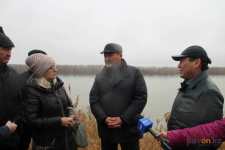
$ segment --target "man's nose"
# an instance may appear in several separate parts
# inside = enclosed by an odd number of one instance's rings
[[[109,57],[107,56],[105,56],[105,60],[109,60]]]
[[[7,53],[8,56],[11,56],[11,50],[8,50]]]
[[[177,67],[180,68],[181,68],[181,64],[180,61]]]

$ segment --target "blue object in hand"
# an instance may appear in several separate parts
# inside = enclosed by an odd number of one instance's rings
[[[137,127],[142,133],[145,133],[149,131],[148,128],[152,128],[153,123],[149,118],[145,117],[141,119],[139,119]]]

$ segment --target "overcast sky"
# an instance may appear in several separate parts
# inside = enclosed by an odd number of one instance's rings
[[[192,45],[201,45],[207,52],[212,61],[211,67],[216,66],[225,67],[225,0],[78,0],[0,0],[0,25],[15,44],[10,62],[12,64],[24,64],[28,52],[33,49],[40,49],[45,51],[54,58],[57,64],[81,65],[96,64],[104,64],[103,55],[99,54],[107,43],[119,43],[123,48],[123,57],[129,65],[140,66],[169,66],[176,67],[178,62],[174,62],[170,56],[179,54],[186,48]]]

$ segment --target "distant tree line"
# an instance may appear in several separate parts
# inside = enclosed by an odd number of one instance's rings
[[[95,75],[102,70],[104,66],[102,65],[56,65],[57,71],[58,69],[58,74],[67,75]],[[140,69],[143,75],[178,75],[179,73],[178,68],[174,67],[136,67]],[[225,67],[211,67],[209,70],[209,74],[212,75],[225,75]],[[20,72],[22,72],[28,69],[28,66],[24,65],[9,64],[19,73]]]

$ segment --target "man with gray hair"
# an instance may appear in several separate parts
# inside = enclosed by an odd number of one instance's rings
[[[137,122],[135,122],[135,116],[142,112],[147,102],[147,90],[145,81],[139,69],[132,66],[128,66],[125,61],[122,57],[122,48],[119,44],[111,43],[105,46],[104,51],[100,54],[104,54],[105,64],[104,68],[101,72],[97,74],[92,88],[90,92],[90,104],[91,110],[97,121],[98,127],[98,132],[101,139],[101,144],[102,150],[117,150],[119,144],[123,150],[139,150],[139,139],[142,138],[142,134],[140,132],[137,128]]]
[[[19,116],[23,117],[23,113],[21,109],[23,106],[22,97],[19,83],[19,79],[17,74],[15,70],[11,67],[10,67],[6,64],[10,61],[12,47],[14,47],[14,45],[10,39],[4,34],[2,27],[0,27],[0,92],[0,126],[3,126],[8,120],[12,121],[15,117]],[[0,142],[0,149],[3,150],[13,150],[17,149],[17,145],[19,142],[19,129],[21,129],[21,125],[18,125],[18,127],[15,131],[15,132],[11,134],[9,138]]]

